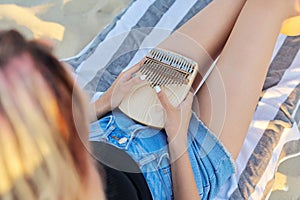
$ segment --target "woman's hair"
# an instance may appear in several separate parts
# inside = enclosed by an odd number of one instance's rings
[[[58,60],[50,53],[49,49],[34,41],[27,41],[17,31],[0,31],[0,199],[62,199],[84,199],[83,194],[89,175],[88,164],[89,160],[87,151],[82,141],[87,141],[87,135],[88,129],[83,100],[78,88],[74,87],[74,82],[71,76]]]

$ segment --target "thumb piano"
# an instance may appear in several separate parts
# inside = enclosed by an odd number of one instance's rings
[[[190,90],[193,85],[194,91],[199,89],[199,84],[203,82],[201,77],[198,72],[198,64],[194,61],[179,54],[161,49],[155,48],[148,53],[144,62],[136,74],[138,76],[145,75],[146,79],[144,82],[131,88],[130,92],[124,97],[119,107],[121,111],[131,118],[141,123],[152,127],[163,128],[165,123],[165,117],[164,110],[157,96],[153,87],[158,86],[165,92],[171,104],[176,107],[183,101]],[[197,76],[197,83],[194,87],[193,83]]]

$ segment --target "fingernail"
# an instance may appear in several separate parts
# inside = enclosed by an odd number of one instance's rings
[[[135,74],[136,73],[132,74],[132,78],[133,78],[137,75]]]
[[[154,89],[156,93],[159,93],[161,90],[160,86],[155,86]]]
[[[141,75],[140,78],[143,82],[145,80],[147,76],[145,75]]]

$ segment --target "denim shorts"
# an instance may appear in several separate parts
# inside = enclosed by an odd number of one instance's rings
[[[153,198],[156,200],[173,199],[171,171],[169,157],[168,147],[166,135],[164,130],[160,130],[142,125],[131,119],[117,109],[90,125],[90,141],[99,141],[106,142],[128,153],[136,162],[139,166],[147,182]],[[234,172],[234,165],[230,156],[219,141],[197,117],[193,114],[189,125],[188,136],[188,152],[199,194],[202,199],[213,199],[217,194],[220,188],[225,182]]]

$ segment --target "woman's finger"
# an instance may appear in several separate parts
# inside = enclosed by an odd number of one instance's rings
[[[124,72],[124,79],[127,80],[131,79],[133,75],[134,74],[139,71],[140,68],[144,62],[146,58],[143,58],[142,60],[130,68],[125,71]]]
[[[130,79],[127,83],[127,84],[130,88],[136,85],[141,83],[145,80],[146,76],[144,75],[140,76],[136,76]]]
[[[165,93],[163,92],[159,86],[155,86],[154,88],[156,93],[157,93],[158,98],[160,101],[160,102],[165,109],[168,110],[173,107],[172,106],[172,105],[169,100]]]

